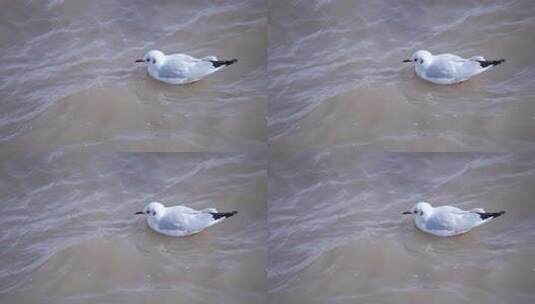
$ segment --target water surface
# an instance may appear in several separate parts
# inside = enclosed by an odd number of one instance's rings
[[[65,153],[4,155],[0,167],[1,182],[0,227],[0,240],[3,245],[0,251],[0,303],[266,303],[266,269],[267,256],[266,237],[266,162],[263,154],[201,154],[129,153],[109,154]],[[220,211],[238,210],[239,214],[191,237],[173,238],[160,235],[149,229],[143,217],[133,215],[151,201],[160,201],[169,205],[182,204],[198,209],[215,207]]]
[[[535,233],[535,154],[398,153],[360,154],[343,151],[339,152],[281,154],[275,155],[269,166],[269,191],[268,208],[269,250],[268,267],[269,295],[271,303],[533,303],[535,299]],[[400,215],[422,199],[437,205],[451,204],[466,209],[483,207],[487,210],[507,210],[505,215],[462,236],[449,238],[434,237],[418,231],[409,217]]]
[[[329,149],[333,147],[355,147],[368,151],[518,151],[535,150],[535,58],[532,51],[535,47],[535,3],[531,1],[406,1],[297,0],[293,1],[270,1],[269,19],[268,73],[270,82],[268,123],[270,146],[280,150]],[[506,63],[471,80],[459,85],[443,86],[434,85],[417,78],[412,68],[400,62],[419,49],[427,49],[436,54],[448,52],[467,57],[482,55],[488,58],[506,58]]]
[[[265,72],[267,39],[266,5],[264,1],[143,1],[48,1],[3,1],[0,17],[0,73],[2,80],[0,84],[0,145],[11,150],[46,149],[136,151],[257,151],[264,148],[267,130],[265,124],[267,105],[267,80]],[[148,77],[145,64],[135,64],[133,60],[141,58],[149,49],[160,49],[166,53],[185,53],[198,57],[213,55],[223,58],[238,58],[239,62],[192,85],[182,86],[166,85]]]

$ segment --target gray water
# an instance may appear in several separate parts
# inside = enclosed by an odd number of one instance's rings
[[[501,303],[535,303],[535,56],[535,2],[530,0],[438,1],[267,0],[173,1],[0,0],[0,275],[0,303]],[[506,215],[461,237],[442,239],[422,234],[402,212],[421,200],[469,209],[506,210]],[[412,67],[400,63],[418,49],[506,60],[504,64],[456,86],[437,86],[417,78]],[[154,199],[169,205],[181,204],[200,209],[238,210],[239,214],[187,239],[156,235],[135,212]],[[156,48],[168,53],[185,53],[198,57],[238,58],[239,62],[188,86],[168,86],[148,77],[145,66],[133,63],[147,51]]]
[[[535,296],[535,186],[535,155],[531,154],[388,153],[359,154],[345,151],[339,152],[280,154],[273,157],[269,166],[268,222],[269,236],[268,277],[270,303],[533,303]],[[487,210],[507,210],[505,215],[460,237],[438,238],[423,233],[414,226],[411,218],[400,214],[422,200],[438,205],[452,204],[464,209],[483,207]]]
[[[343,0],[335,1],[319,0],[315,1],[270,1],[269,15],[268,73],[270,81],[270,110],[268,114],[269,142],[274,149],[287,150],[320,149],[355,147],[367,151],[418,151],[429,152],[460,151],[513,151],[534,150],[535,128],[535,58],[532,51],[535,47],[535,6],[533,1],[359,1]],[[400,63],[418,49],[427,49],[434,53],[453,53],[467,57],[482,55],[488,58],[506,58],[506,63],[460,85],[439,86],[428,83],[416,77],[413,67]]]
[[[1,188],[0,225],[2,248],[0,258],[0,303],[264,303],[267,286],[265,272],[267,248],[265,244],[266,234],[266,163],[264,155],[210,154],[125,153],[98,155],[79,153],[51,153],[43,155],[31,154],[5,156],[0,164],[0,173],[3,179]],[[133,215],[151,201],[159,201],[169,205],[183,204],[198,209],[214,207],[221,211],[239,210],[239,214],[192,237],[178,239],[162,236],[150,230],[143,217]]]
[[[0,16],[0,74],[2,78],[0,89],[2,108],[0,115],[0,144],[12,150],[59,149],[79,150],[178,151],[258,151],[265,147],[266,130],[264,118],[267,110],[266,77],[265,72],[267,32],[265,1],[219,1],[215,4],[208,1],[104,1],[71,0],[67,1],[3,1]],[[135,59],[142,57],[148,50],[157,48],[167,53],[186,53],[198,57],[214,55],[220,58],[238,58],[239,62],[197,83],[187,86],[168,86],[148,77],[145,65],[135,64]]]

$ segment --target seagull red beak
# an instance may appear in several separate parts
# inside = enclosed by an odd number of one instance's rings
[[[142,59],[138,59],[134,62],[138,63],[142,63],[145,61]]]
[[[401,214],[405,215],[408,215],[413,214],[409,211],[406,211]]]
[[[138,211],[140,212],[136,212],[135,215],[141,215],[145,213],[142,211]]]
[[[401,62],[403,63],[409,63],[412,61],[410,59],[406,59]]]

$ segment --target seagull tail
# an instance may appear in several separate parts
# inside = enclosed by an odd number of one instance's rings
[[[495,218],[500,216],[506,213],[504,212],[506,211],[501,211],[499,212],[493,212],[495,213],[490,212],[482,213],[478,213],[483,221],[489,218]]]
[[[506,59],[500,59],[498,60],[478,60],[478,61],[483,69],[484,68],[490,66],[495,66],[500,64],[506,61],[504,60]]]
[[[217,220],[221,218],[227,218],[237,214],[239,212],[235,211],[233,211],[231,212],[212,213],[209,213],[213,216],[214,220]]]
[[[230,59],[232,60],[210,60],[210,61],[216,69],[217,68],[221,66],[227,66],[235,63],[239,60],[235,59]]]

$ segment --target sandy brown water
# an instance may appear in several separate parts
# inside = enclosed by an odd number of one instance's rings
[[[0,167],[1,176],[0,239],[2,246],[0,258],[0,303],[264,303],[266,298],[266,197],[266,162],[264,154],[197,154],[133,153],[105,154],[52,153],[48,154],[4,155]],[[133,215],[154,199],[171,205],[182,204],[198,209],[214,207],[221,211],[238,210],[239,214],[194,236],[185,238],[170,238],[154,233],[146,224],[144,217]]]
[[[268,271],[270,299],[272,303],[533,303],[535,299],[535,226],[535,154],[529,154],[402,153],[357,154],[345,151],[339,152],[281,154],[273,155],[269,167],[268,221],[269,233],[269,254]],[[422,199],[437,205],[450,204],[468,209],[482,207],[488,210],[507,210],[504,216],[459,237],[440,238],[427,235],[417,230],[411,219],[400,214]]]
[[[173,1],[0,0],[0,299],[0,303],[257,303],[535,303],[535,0],[435,1],[271,0]],[[402,212],[421,200],[469,209],[506,210],[506,215],[461,237],[437,238],[422,234]],[[170,205],[181,204],[200,209],[214,206],[221,211],[239,210],[235,216],[192,237],[172,238],[155,234],[135,212],[154,199]],[[400,63],[418,49],[507,60],[504,64],[459,85],[437,86],[417,78],[412,67]],[[146,66],[133,63],[150,49],[227,59],[236,58],[240,61],[194,84],[179,86],[163,84],[147,76]]]
[[[1,77],[0,92],[2,107],[0,118],[0,144],[11,149],[78,149],[136,151],[256,151],[264,148],[267,131],[265,124],[267,105],[267,81],[265,73],[267,39],[266,6],[263,1],[109,1],[1,1],[0,24],[0,72]],[[185,53],[199,57],[214,55],[220,58],[237,58],[240,62],[190,86],[167,86],[148,77],[145,65],[133,62],[155,47],[169,53]]]
[[[443,152],[448,151],[514,151],[534,149],[535,129],[535,58],[532,51],[535,47],[535,3],[531,1],[385,1],[318,0],[314,1],[270,1],[269,19],[268,71],[270,82],[270,109],[268,114],[269,142],[273,148],[285,150],[326,149],[333,147],[357,147],[364,150]],[[417,78],[412,68],[400,62],[419,49],[427,49],[434,53],[454,53],[468,57],[481,54],[488,58],[506,58],[506,63],[474,79],[456,86],[437,86]]]

